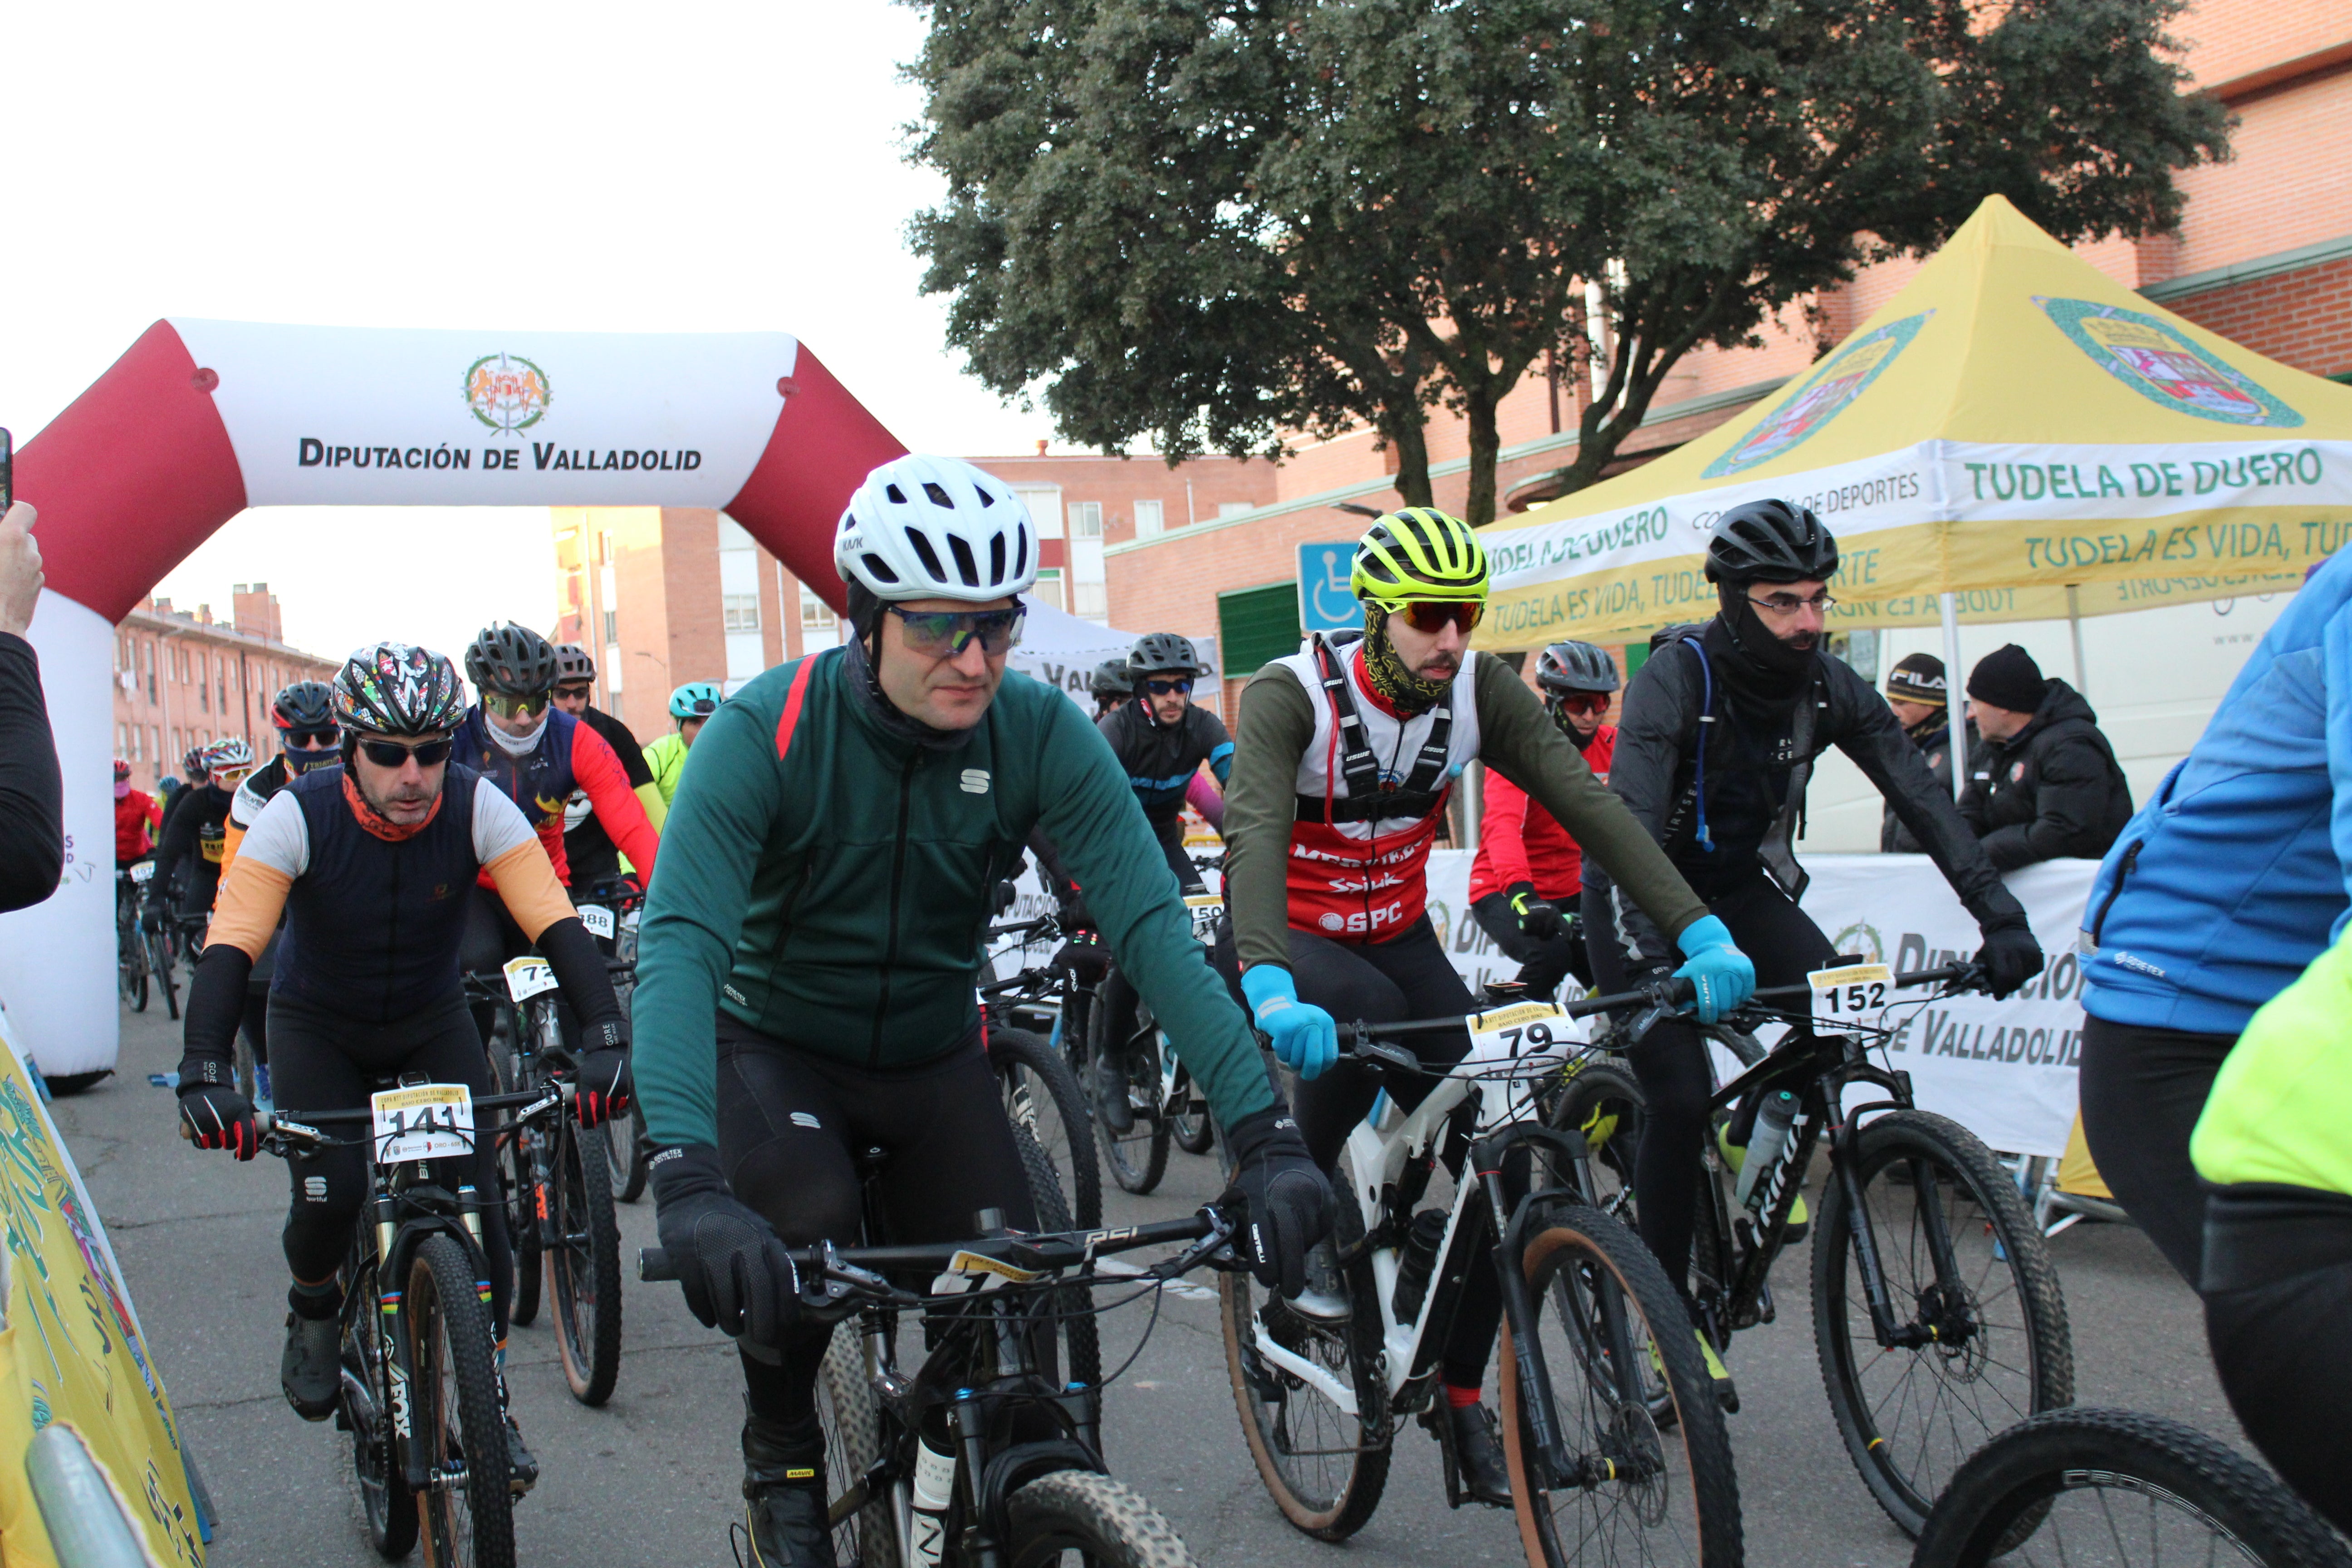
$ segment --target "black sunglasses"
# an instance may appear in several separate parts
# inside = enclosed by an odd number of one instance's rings
[[[334,725],[322,728],[290,728],[281,731],[285,746],[290,749],[303,749],[319,750],[331,748],[340,742],[341,731]]]
[[[420,766],[430,767],[445,763],[453,752],[455,742],[452,737],[446,737],[423,742],[411,746],[396,742],[372,738],[361,739],[357,747],[373,763],[381,767],[396,770],[413,758]]]
[[[1150,695],[1190,694],[1193,689],[1193,682],[1190,678],[1171,679],[1150,679],[1144,682],[1145,689]]]

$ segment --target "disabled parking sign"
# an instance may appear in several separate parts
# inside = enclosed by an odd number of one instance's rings
[[[1298,545],[1298,588],[1300,625],[1304,632],[1326,634],[1361,628],[1363,609],[1350,589],[1349,583],[1355,542],[1338,542]]]

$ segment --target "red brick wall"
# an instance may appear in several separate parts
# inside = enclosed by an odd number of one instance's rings
[[[2301,370],[2331,376],[2352,372],[2352,257],[2167,302],[2168,310],[2249,349]]]

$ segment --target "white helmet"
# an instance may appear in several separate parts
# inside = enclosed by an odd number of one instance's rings
[[[945,598],[978,603],[1020,595],[1032,587],[1037,570],[1036,531],[1025,507],[1011,487],[960,458],[916,454],[902,457],[872,470],[853,497],[838,525],[834,560],[840,574],[886,601]]]

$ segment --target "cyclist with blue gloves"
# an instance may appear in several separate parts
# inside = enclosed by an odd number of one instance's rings
[[[1379,519],[1358,543],[1350,583],[1365,607],[1364,632],[1312,637],[1300,653],[1266,665],[1239,700],[1241,741],[1228,788],[1226,886],[1231,931],[1218,955],[1282,1062],[1302,1077],[1296,1115],[1313,1158],[1328,1172],[1381,1088],[1373,1073],[1353,1064],[1339,1067],[1335,1017],[1384,1022],[1468,1014],[1477,1009],[1426,913],[1425,864],[1455,777],[1476,759],[1524,789],[1678,942],[1702,1017],[1712,1019],[1746,999],[1754,985],[1749,961],[1508,666],[1466,647],[1488,595],[1486,554],[1467,525],[1434,509],[1414,508]],[[1507,1504],[1508,1475],[1480,1391],[1501,1315],[1495,1272],[1477,1262],[1443,1355],[1448,1442],[1473,1496]],[[1309,1255],[1309,1288],[1293,1310],[1329,1321],[1350,1313],[1328,1245]],[[1449,1067],[1469,1052],[1465,1030],[1418,1037],[1423,1061]],[[1411,1105],[1427,1091],[1391,1085]]]
[[[1714,528],[1705,570],[1719,591],[1720,613],[1703,624],[1665,632],[1624,693],[1609,784],[1731,936],[1755,961],[1758,980],[1768,987],[1800,983],[1837,951],[1797,905],[1807,879],[1791,849],[1813,759],[1833,744],[1857,763],[1944,874],[1985,936],[1979,956],[1994,995],[2006,996],[2041,971],[2043,959],[2022,909],[1885,702],[1851,668],[1821,647],[1837,542],[1810,510],[1774,499],[1735,507]],[[1647,1119],[1633,1176],[1641,1234],[1679,1289],[1686,1286],[1700,1164],[1713,1086],[1705,1045],[1693,1028],[1670,1019],[1628,1054],[1645,1093]],[[1608,858],[1588,856],[1582,910],[1599,990],[1614,993],[1666,973],[1675,956],[1641,888],[1627,886]],[[1754,1110],[1744,1106],[1727,1132],[1731,1144],[1745,1144]],[[1736,1405],[1727,1374],[1700,1336],[1726,1404]]]

